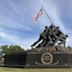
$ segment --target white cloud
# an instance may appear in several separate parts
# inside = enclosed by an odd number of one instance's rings
[[[21,40],[19,36],[15,36],[14,34],[14,36],[3,32],[0,32],[0,38],[4,40],[10,42],[8,43],[15,44],[22,45]]]
[[[28,39],[24,38],[23,39],[18,36],[12,35],[2,32],[0,32],[0,38],[4,40],[4,41],[8,41],[10,46],[10,44],[16,45],[20,45],[22,48],[26,49],[30,49],[31,47],[30,48],[31,44],[34,44],[32,43],[36,40],[32,38],[26,38]],[[37,38],[36,37],[36,39],[37,39]]]
[[[17,29],[21,29],[29,31],[32,31],[32,29],[30,28],[31,27],[25,24],[23,24],[18,21],[17,21],[10,17],[6,16],[0,15],[0,25],[5,27],[5,26],[10,28]]]

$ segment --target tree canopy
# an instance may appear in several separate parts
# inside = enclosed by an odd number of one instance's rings
[[[1,46],[3,53],[7,54],[8,53],[15,53],[20,52],[24,52],[24,49],[17,45],[9,45],[11,46],[5,45],[3,45]]]

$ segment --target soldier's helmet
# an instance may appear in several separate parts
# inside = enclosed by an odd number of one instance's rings
[[[65,36],[68,37],[68,35]]]
[[[57,29],[59,29],[58,25],[56,28]]]
[[[47,27],[49,26],[45,26],[45,29],[49,28]]]
[[[50,28],[54,28],[55,26],[56,25],[52,24],[51,23]]]

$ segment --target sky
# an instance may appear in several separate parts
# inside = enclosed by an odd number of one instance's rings
[[[50,22],[48,18],[45,13],[39,18],[37,22],[34,21],[34,17],[40,9],[42,5],[43,6],[47,13],[50,17],[52,21],[55,25],[60,27],[60,29],[63,33],[68,34],[67,43],[66,41],[66,46],[72,46],[72,0],[0,0],[0,45],[12,45],[10,44],[16,45],[20,45],[21,47],[25,49],[29,49],[31,48],[31,44],[32,44],[39,38],[39,34],[44,30],[44,26],[50,26],[51,23]]]

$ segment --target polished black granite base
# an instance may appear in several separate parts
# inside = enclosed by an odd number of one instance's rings
[[[52,58],[50,57],[45,59],[48,60],[48,62],[47,61],[43,62],[43,60],[41,59],[43,55],[43,54],[46,54],[41,52],[24,52],[24,53],[19,53],[19,54],[8,54],[4,56],[4,63],[3,66],[5,66],[5,67],[27,67],[27,68],[32,67],[32,68],[62,68],[62,67],[64,68],[64,67],[72,67],[72,54],[66,54],[66,53],[54,53],[54,54],[51,53],[52,54]],[[51,60],[49,61],[49,60]],[[47,52],[46,53],[47,53]],[[46,55],[47,56],[47,55]],[[44,58],[45,58],[45,57]],[[47,63],[47,64],[46,64]]]

